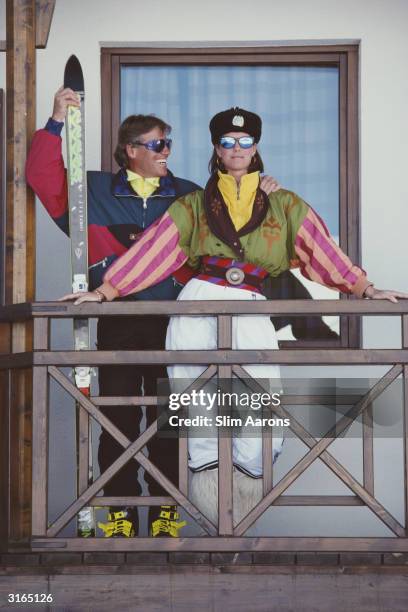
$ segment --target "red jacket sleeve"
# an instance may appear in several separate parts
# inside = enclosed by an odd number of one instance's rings
[[[44,129],[40,129],[35,134],[28,155],[26,166],[26,176],[27,182],[32,188],[50,215],[63,230],[68,234],[68,220],[67,211],[68,201],[66,172],[62,155],[61,146],[62,138],[50,133]]]

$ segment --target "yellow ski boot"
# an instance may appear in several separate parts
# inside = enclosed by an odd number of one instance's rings
[[[151,527],[150,530],[150,535],[153,537],[180,537],[178,531],[187,524],[186,521],[179,521],[180,516],[177,510],[177,506],[163,505],[159,508],[158,517],[154,520],[150,520]],[[151,508],[149,515],[152,516],[153,512],[151,512],[157,508]]]
[[[122,537],[135,537],[138,532],[138,514],[136,509],[130,508],[111,508],[108,517],[108,522],[106,523],[98,522],[98,526],[104,533],[104,537],[108,538],[109,537],[117,538]]]

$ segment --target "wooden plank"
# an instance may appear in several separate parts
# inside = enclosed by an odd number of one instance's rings
[[[230,365],[252,363],[300,365],[310,364],[329,365],[333,364],[344,365],[392,365],[398,363],[408,363],[408,349],[370,349],[356,350],[352,349],[324,350],[277,350],[222,350],[210,351],[142,351],[47,351],[36,353],[33,357],[33,365],[56,365],[60,366],[118,364],[172,364],[176,363],[201,364],[209,363],[224,365]]]
[[[128,397],[124,396],[120,397],[116,396],[91,396],[90,399],[95,405],[100,406],[106,406],[115,405],[116,407],[133,405],[138,406],[157,406],[158,400],[157,396],[138,396]]]
[[[34,350],[49,350],[50,319],[44,317],[39,318],[35,318],[33,326],[34,327],[33,334]]]
[[[35,125],[35,0],[11,0],[6,3],[7,43],[6,71],[7,77],[7,199],[6,250],[6,303],[14,303],[30,301],[34,299],[34,266],[35,262],[34,241],[35,232],[34,215],[34,194],[25,181],[25,167],[26,155]],[[25,350],[29,341],[24,326],[17,326],[13,331],[13,350]]]
[[[404,464],[404,521],[406,534],[408,534],[408,366],[404,364],[403,373],[403,442]],[[408,348],[408,316],[404,315],[402,318],[402,348]]]
[[[347,248],[346,252],[352,261],[357,264],[361,264],[360,223],[361,216],[360,205],[360,188],[359,184],[360,178],[359,141],[359,68],[359,47],[357,46],[347,54]],[[348,324],[349,348],[360,348],[362,339],[362,320],[355,317],[348,317]]]
[[[189,489],[188,486],[188,440],[187,436],[185,432],[181,431],[180,434],[178,447],[179,465],[179,489],[187,498]],[[163,502],[165,503],[159,505],[164,505],[168,502]]]
[[[34,195],[25,182],[25,167],[26,155],[35,126],[36,111],[35,94],[35,0],[9,0],[6,4],[7,53],[6,58],[7,122],[6,209],[6,274],[5,301],[9,304],[32,301],[34,297],[35,246]],[[15,370],[11,375],[10,440],[10,541],[27,542],[31,533],[31,416],[32,388],[31,373],[26,370]],[[11,347],[12,352],[30,351],[32,347],[32,326],[24,323],[15,323],[12,330]]]
[[[13,353],[4,355],[0,355],[0,370],[9,369],[25,368],[30,367],[33,363],[33,354],[30,352],[23,352],[21,353]],[[11,336],[11,329],[10,331],[10,338]]]
[[[36,48],[40,48],[41,49],[46,48],[55,5],[55,0],[35,0],[36,21],[36,26],[35,30],[36,34],[35,43]],[[6,51],[7,47],[6,41],[0,39],[0,52]]]
[[[9,523],[9,509],[8,505],[9,495],[9,397],[10,385],[9,370],[0,368],[0,514],[2,518],[0,522],[0,551],[6,551],[7,547]],[[4,158],[5,124],[5,98],[3,89],[0,89],[0,224],[4,225],[5,215],[5,204],[4,195],[5,191]],[[0,354],[9,354],[11,350],[11,324],[0,322]],[[4,304],[4,238],[3,231],[0,231],[0,305]]]
[[[347,222],[348,216],[348,169],[347,160],[348,156],[347,141],[348,109],[347,75],[348,63],[348,54],[343,52],[340,56],[338,76],[339,76],[339,244],[345,253],[347,253],[348,243],[348,226]],[[340,317],[340,343],[342,348],[347,348],[349,344],[349,331],[348,318],[344,317]]]
[[[94,565],[85,566],[81,576],[75,567],[45,576],[7,576],[2,582],[1,596],[5,602],[8,593],[53,593],[55,603],[51,606],[61,610],[96,610],[103,612],[114,610],[132,610],[158,612],[184,612],[193,610],[197,612],[246,611],[269,612],[273,610],[327,612],[343,612],[348,609],[363,612],[405,611],[408,607],[408,596],[406,586],[406,571],[400,575],[376,571],[373,566],[361,573],[356,568],[342,576],[338,568],[331,567],[330,571],[320,568],[294,566],[290,568],[258,566],[250,569],[246,566],[233,566],[222,569],[200,565],[175,565],[169,568],[161,568],[160,575],[151,564],[146,568],[131,567],[132,572],[121,573],[114,570],[114,578]],[[45,610],[41,605],[35,604],[38,609]]]
[[[218,427],[218,529],[219,535],[227,536],[233,534],[233,485],[232,440],[231,429],[227,427]],[[218,349],[232,349],[232,317],[227,315],[221,315],[217,317],[217,327],[218,331],[217,344]],[[224,393],[230,393],[232,390],[232,369],[230,366],[220,365],[218,371],[219,386],[223,389]],[[225,406],[218,406],[218,415],[224,413]]]
[[[31,452],[32,442],[32,415],[31,411],[32,401],[32,375],[31,370],[11,370],[10,379],[10,480],[10,528],[9,532],[10,543],[27,543],[31,533],[31,506],[32,472]]]
[[[111,83],[109,84],[111,87],[111,118],[110,116],[111,124],[112,144],[117,142],[119,128],[121,123],[120,110],[120,99],[121,95],[120,84],[120,72],[121,68],[119,64],[119,56],[111,56]],[[111,155],[110,159],[111,165],[109,171],[116,173],[119,169],[118,165],[115,159]]]
[[[55,0],[36,0],[35,4],[36,10],[36,47],[41,49],[46,48],[48,40],[51,24],[55,6]]]
[[[5,98],[3,89],[0,89],[0,223],[2,227],[4,227],[5,217],[5,203],[4,199],[5,189],[4,160],[5,124]],[[0,305],[4,305],[4,268],[5,264],[4,259],[4,239],[5,237],[2,229],[0,232]],[[0,336],[5,333],[6,325],[3,330],[3,326],[0,325]],[[0,347],[0,351],[4,351],[2,347]]]
[[[83,493],[88,486],[89,472],[89,449],[90,424],[88,412],[80,406],[76,406],[77,414],[77,426],[78,430],[77,449],[77,489],[79,494]]]
[[[32,317],[31,304],[27,303],[22,304],[16,304],[10,305],[0,306],[0,323],[7,322],[21,321],[30,320]]]
[[[172,497],[160,496],[149,496],[115,497],[95,496],[90,500],[89,505],[94,506],[99,506],[103,507],[108,506],[147,506],[154,505],[158,506],[163,505],[175,505],[176,501]]]
[[[325,496],[313,495],[282,495],[272,504],[275,506],[365,506],[364,502],[355,495],[329,495]],[[102,507],[111,506],[138,506],[142,507],[152,505],[176,505],[175,499],[171,497],[161,496],[143,496],[137,497],[133,496],[129,497],[124,496],[120,497],[115,497],[95,496],[90,500],[89,505]]]
[[[33,446],[32,465],[33,473],[32,496],[32,534],[38,536],[45,536],[47,529],[48,474],[48,451],[49,447],[48,440],[48,375],[46,367],[35,367],[33,370],[33,423],[32,442]]]
[[[218,339],[217,348],[220,349],[228,349],[232,347],[232,317],[228,315],[218,315],[217,320]]]
[[[264,497],[273,487],[273,464],[272,460],[273,454],[273,427],[264,427],[262,433],[262,454],[263,476],[263,491]]]
[[[103,538],[84,539],[80,538],[32,538],[31,545],[32,549],[36,551],[58,550],[71,551],[95,551],[99,550],[124,551],[168,551],[239,552],[243,551],[320,552],[401,552],[408,552],[408,538],[367,538],[345,537],[206,537],[180,538],[147,538],[139,537],[127,539],[123,538],[117,539],[111,538],[108,542]]]
[[[101,148],[101,170],[110,172],[113,164],[112,157],[113,148],[112,139],[112,98],[111,81],[112,77],[111,56],[101,52]],[[115,133],[115,138],[118,136]]]
[[[1,518],[0,523],[0,551],[6,552],[7,547],[9,528],[9,489],[10,485],[9,478],[9,449],[10,445],[9,434],[10,421],[9,408],[10,373],[7,369],[0,372],[0,514]]]
[[[219,535],[227,536],[233,534],[233,481],[232,442],[232,435],[231,428],[227,427],[218,427],[218,529]],[[230,393],[232,390],[231,380],[232,372],[232,368],[227,366],[219,366],[219,377],[224,393]],[[221,412],[218,408],[218,414],[225,412],[221,406]]]
[[[291,395],[289,394],[285,396],[285,406],[297,406],[305,404],[310,405],[316,405],[324,404],[329,406],[352,405],[361,400],[361,395],[330,395]],[[132,397],[109,395],[100,396],[98,395],[92,395],[90,398],[91,402],[97,406],[157,406],[158,399],[163,399],[153,395],[136,395]]]
[[[290,54],[299,55],[305,52],[318,54],[325,53],[337,54],[343,52],[352,51],[358,48],[358,44],[343,44],[314,44],[294,45],[270,44],[266,45],[262,44],[255,46],[248,45],[240,46],[227,45],[223,46],[204,45],[177,47],[161,44],[154,47],[149,46],[141,47],[126,47],[122,46],[116,47],[102,47],[101,54],[112,55],[118,54],[127,56],[125,61],[132,62],[132,55],[135,62],[138,55],[150,54],[151,55],[175,55],[189,53],[192,58],[196,56],[203,55],[209,57],[233,53],[238,56],[250,53],[254,55],[269,53],[272,56],[281,54],[285,55]]]
[[[269,53],[266,52],[257,54],[255,65],[282,65],[289,64],[292,66],[296,65],[321,66],[336,66],[338,62],[338,55],[330,53],[315,54],[306,52],[301,54],[286,53],[282,53],[274,58]],[[119,56],[119,59],[129,64],[158,65],[191,64],[192,62],[190,53],[184,49],[184,53],[182,52],[178,54],[176,60],[171,54],[165,53],[161,55],[153,55],[149,53],[144,55],[139,55],[133,63],[128,57]],[[254,58],[253,53],[241,53],[239,60],[235,54],[225,53],[221,57],[210,56],[206,53],[202,55],[196,55],[194,58],[194,65],[223,65],[254,64]],[[112,60],[116,57],[112,55]]]
[[[274,501],[273,505],[276,506],[364,506],[365,502],[355,495],[308,495],[282,495]]]
[[[223,552],[209,553],[204,557],[210,558],[211,563],[191,564],[169,563],[170,556],[166,551],[152,552],[131,551],[125,553],[126,560],[125,565],[116,565],[82,564],[80,568],[74,563],[60,564],[54,569],[49,566],[35,564],[34,560],[47,555],[58,558],[68,556],[69,560],[75,556],[81,557],[83,553],[58,551],[49,553],[27,553],[24,560],[23,555],[9,554],[2,556],[2,566],[0,570],[0,581],[13,577],[51,575],[67,576],[86,575],[90,578],[95,575],[109,575],[118,574],[129,575],[163,574],[168,570],[172,575],[201,574],[211,573],[215,575],[226,574],[243,574],[250,573],[258,576],[271,574],[292,575],[324,575],[337,576],[352,575],[393,576],[408,576],[408,566],[401,563],[378,565],[375,560],[380,557],[406,558],[405,553],[339,553],[347,559],[356,558],[356,562],[327,567],[319,564],[315,566],[294,564],[295,554],[286,552]],[[333,553],[309,553],[318,557]],[[172,552],[171,555],[187,555],[187,552]],[[119,553],[106,553],[107,560],[109,554],[113,554],[112,561]],[[32,566],[23,561],[33,558]],[[97,551],[101,555],[105,556],[105,551]],[[92,556],[96,556],[97,552],[91,552]],[[192,554],[203,556],[201,552]],[[18,557],[23,557],[20,564]]]
[[[49,447],[48,432],[48,402],[49,396],[48,375],[46,367],[34,367],[33,372],[33,425],[32,456],[33,474],[32,497],[32,535],[45,536],[47,528],[48,475],[48,451]],[[35,319],[34,324],[34,350],[47,350],[49,346],[49,328],[50,320],[44,317]]]
[[[373,407],[370,403],[365,409],[362,416],[363,435],[362,439],[363,449],[363,480],[364,488],[372,495],[374,495],[374,450],[373,427]]]
[[[87,302],[75,307],[72,302],[35,302],[27,306],[34,316],[49,316],[55,318],[69,318],[74,317],[83,318],[89,316],[95,318],[107,315],[129,316],[190,314],[194,315],[260,314],[265,314],[277,316],[289,315],[298,316],[352,314],[369,316],[376,315],[399,315],[408,314],[408,300],[399,300],[396,304],[385,300],[366,300],[362,299],[346,300],[304,300],[215,301],[205,300],[199,302],[195,301],[136,301],[93,303]],[[0,320],[4,311],[0,307]],[[21,306],[14,305],[16,309]]]
[[[199,511],[140,451],[157,432],[157,420],[144,432],[133,443],[117,428],[75,387],[71,381],[54,367],[49,367],[49,373],[64,389],[68,391],[81,406],[85,408],[94,419],[105,429],[127,450],[98,478],[93,483],[53,524],[47,532],[49,536],[56,535],[91,498],[96,495],[99,491],[127,461],[133,458],[159,482],[194,519],[209,533],[215,533],[215,527]]]
[[[348,167],[347,163],[348,157],[347,139],[348,119],[348,105],[349,93],[347,88],[348,66],[348,53],[340,53],[339,72],[339,206],[339,243],[344,252],[348,253],[348,242],[349,240],[347,218],[348,220]],[[348,349],[350,341],[349,333],[350,331],[349,326],[350,318],[342,316],[339,321],[340,329],[340,346]],[[340,292],[339,299],[343,300],[348,299],[348,297]]]

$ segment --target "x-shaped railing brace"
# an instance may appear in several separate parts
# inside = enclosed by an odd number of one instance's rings
[[[317,458],[321,459],[375,514],[383,523],[399,537],[405,537],[405,531],[402,525],[325,449],[348,428],[351,424],[403,371],[403,366],[396,365],[332,427],[320,441],[316,440],[296,419],[281,406],[274,406],[272,410],[278,417],[289,418],[291,430],[311,449],[246,516],[234,529],[234,536],[242,536],[247,530]],[[104,428],[126,449],[114,463],[67,508],[47,530],[47,537],[55,537],[58,533],[104,486],[122,467],[126,462],[133,458],[148,472],[154,477],[160,477],[162,485],[169,493],[197,522],[209,535],[217,535],[216,527],[191,503],[189,499],[158,470],[141,451],[146,444],[157,432],[157,420],[132,443],[105,415],[73,385],[71,381],[54,366],[48,366],[49,374]],[[247,385],[258,391],[265,391],[261,384],[249,376],[242,366],[235,366],[231,369],[235,375],[244,380]],[[216,366],[209,366],[197,380],[204,384],[213,377],[217,370]]]
[[[140,451],[157,432],[157,420],[132,443],[95,405],[91,400],[84,396],[62,372],[56,366],[49,366],[48,371],[51,377],[57,381],[100,425],[111,434],[116,441],[126,450],[65,510],[47,530],[47,537],[55,537],[59,532],[104,486],[130,459],[134,459],[148,472],[155,478],[159,477],[162,485],[168,492],[197,522],[209,535],[217,535],[217,529],[168,478]],[[203,384],[214,376],[216,370],[216,366],[209,366],[201,375],[198,380]]]
[[[289,418],[292,431],[311,449],[248,514],[234,529],[234,536],[242,536],[246,531],[265,511],[318,457],[376,514],[376,516],[399,537],[405,537],[406,533],[402,525],[328,452],[326,448],[349,427],[354,420],[403,372],[403,366],[397,365],[387,372],[327,433],[319,442],[288,412],[281,406],[275,406],[271,409],[278,417]],[[261,384],[249,376],[247,372],[240,366],[233,366],[233,373],[245,381],[248,386],[259,391],[265,391]]]

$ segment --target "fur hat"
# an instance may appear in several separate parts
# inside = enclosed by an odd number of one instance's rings
[[[261,136],[262,122],[260,117],[256,114],[238,107],[235,107],[228,110],[220,112],[213,117],[210,122],[209,127],[211,134],[211,139],[213,144],[217,144],[222,136],[228,132],[241,131],[246,133],[254,137],[256,143],[259,142]]]

